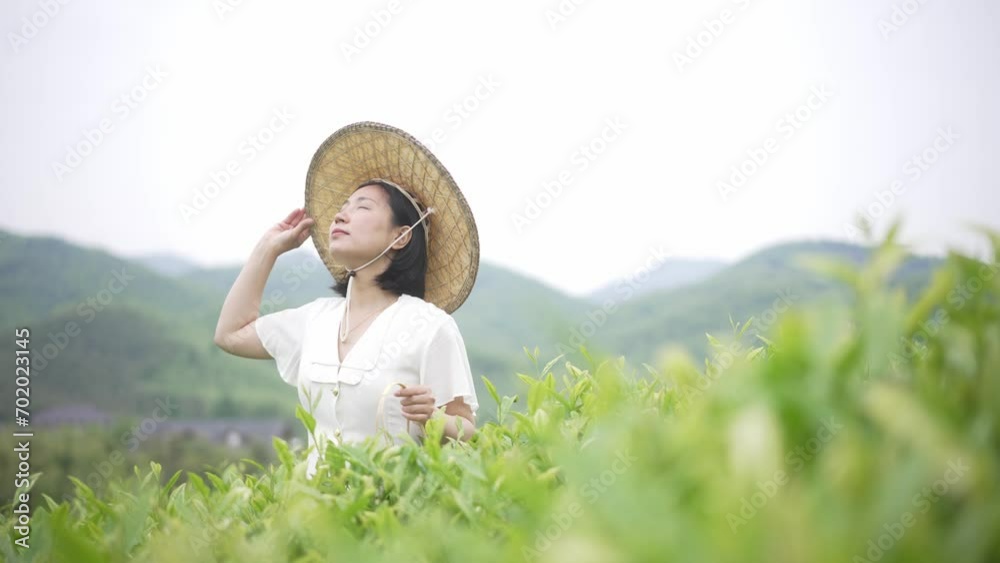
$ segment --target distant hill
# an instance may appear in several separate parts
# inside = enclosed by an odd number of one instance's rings
[[[90,323],[69,310],[25,325],[31,328],[33,355],[31,407],[33,412],[57,405],[89,403],[108,413],[150,416],[158,399],[169,399],[179,406],[174,419],[218,415],[293,416],[295,401],[294,390],[274,376],[273,369],[264,362],[231,357],[215,347],[211,338],[215,326],[184,325],[150,314],[150,309],[127,304],[110,307],[93,316]],[[4,396],[12,396],[13,378],[4,378],[0,383]],[[13,339],[7,339],[0,344],[6,358],[13,357]],[[53,353],[42,349],[58,341],[58,351]],[[75,322],[80,328],[72,332],[65,328]],[[0,405],[0,409],[8,413],[13,405]]]
[[[4,232],[0,261],[4,305],[0,320],[11,334],[15,327],[30,327],[38,379],[33,381],[33,408],[43,408],[86,401],[110,413],[149,416],[151,400],[168,395],[180,401],[179,417],[248,415],[271,416],[294,413],[295,391],[277,377],[273,362],[235,358],[218,349],[211,340],[223,300],[242,266],[188,270],[174,268],[184,261],[167,256],[130,260],[49,237],[23,237]],[[573,302],[558,292],[484,263],[480,269],[476,288],[456,317],[464,333],[481,403],[489,410],[489,396],[479,376],[488,375],[504,393],[516,393],[516,371],[527,371],[530,366],[520,347],[537,345],[552,328],[552,315],[560,311],[551,304]],[[262,314],[299,305],[331,293],[332,277],[315,255],[301,249],[280,256],[265,288]],[[516,305],[530,299],[539,303],[521,316]],[[0,381],[0,392],[11,394],[13,382],[10,378]],[[516,313],[505,320],[496,307],[500,304]],[[0,347],[12,358],[14,344],[7,340]],[[12,405],[0,405],[0,416],[7,416]],[[173,265],[160,273],[146,266]]]
[[[668,259],[648,273],[648,277],[640,282],[636,280],[619,280],[590,293],[587,297],[590,302],[599,304],[607,300],[614,300],[621,299],[627,295],[634,297],[671,289],[699,282],[712,276],[727,266],[725,262],[717,260]]]
[[[642,295],[624,302],[591,339],[591,345],[609,352],[621,350],[631,362],[653,362],[656,351],[668,343],[679,344],[688,348],[696,358],[710,354],[706,332],[719,336],[731,334],[729,318],[741,323],[753,316],[760,322],[763,314],[774,306],[774,302],[784,296],[785,301],[797,304],[818,299],[846,300],[847,289],[824,275],[817,274],[802,264],[802,258],[820,256],[860,264],[869,257],[871,250],[865,247],[834,242],[804,242],[783,244],[760,251],[695,284]],[[911,298],[927,283],[928,275],[939,259],[913,256],[907,259],[892,282],[906,289]]]
[[[289,387],[274,377],[273,364],[228,356],[214,345],[212,338],[221,305],[220,291],[181,279],[168,278],[136,263],[99,250],[82,248],[51,237],[21,237],[7,232],[0,249],[0,285],[3,302],[0,323],[10,335],[17,326],[31,329],[30,348],[33,353],[32,410],[69,403],[88,402],[113,413],[149,416],[151,400],[166,394],[182,401],[179,416],[201,416],[233,410],[225,402],[235,400],[244,411],[273,417],[294,408],[295,398]],[[13,378],[0,378],[0,393],[12,397]],[[8,359],[14,356],[13,338],[0,342],[0,348]],[[2,404],[0,416],[12,412],[12,404]]]
[[[286,299],[288,306],[298,306],[319,297],[332,295],[330,287],[334,282],[331,275],[316,255],[310,250],[301,247],[280,255],[268,279],[263,298],[278,309],[284,308]],[[230,266],[209,268],[201,268],[184,273],[180,278],[186,281],[225,295],[229,290],[242,268],[242,263]]]
[[[587,306],[585,301],[576,299],[538,281],[495,265],[484,263],[480,267],[475,285],[466,303],[453,314],[462,331],[473,367],[488,375],[500,393],[513,394],[519,390],[520,380],[513,376],[515,369],[527,374],[532,368],[522,348],[554,349],[561,331],[572,314]],[[484,388],[480,394],[480,404],[489,398]]]
[[[148,307],[150,311],[163,316],[191,319],[192,313],[204,319],[216,314],[220,305],[217,293],[184,281],[167,278],[138,263],[121,258],[100,250],[80,247],[52,237],[21,237],[8,233],[0,247],[0,294],[4,305],[0,312],[0,325],[13,326],[69,311],[83,319],[108,307],[126,304]]]
[[[294,390],[278,379],[273,362],[232,357],[211,342],[221,304],[242,266],[189,269],[183,259],[164,255],[129,260],[50,237],[25,237],[0,232],[0,287],[4,299],[0,320],[10,335],[15,327],[30,326],[38,378],[33,379],[33,409],[85,401],[111,413],[150,416],[151,402],[168,394],[180,403],[178,418],[221,416],[292,416],[297,399]],[[472,294],[454,315],[466,342],[484,416],[495,412],[479,375],[487,375],[504,395],[522,392],[515,372],[534,373],[523,348],[540,348],[540,365],[564,351],[577,362],[576,345],[581,341],[592,351],[624,356],[633,365],[652,359],[663,344],[682,343],[697,356],[708,352],[704,333],[728,334],[730,315],[739,322],[766,310],[782,291],[801,301],[824,298],[843,299],[844,293],[835,283],[802,267],[797,259],[805,254],[837,257],[858,263],[868,257],[869,249],[844,243],[792,243],[766,249],[720,270],[713,263],[689,264],[670,274],[657,274],[626,300],[621,292],[606,294],[616,308],[605,315],[600,302],[569,296],[543,283],[495,265],[482,262]],[[298,249],[279,258],[265,288],[262,313],[296,306],[331,293],[332,277],[310,250]],[[911,294],[924,284],[935,259],[913,257],[906,263],[896,281]],[[0,391],[11,397],[12,378],[1,378]],[[14,354],[12,339],[0,343],[8,359]],[[12,405],[2,404],[0,416],[9,416]]]
[[[164,253],[145,255],[133,258],[131,260],[142,264],[154,272],[170,277],[174,277],[197,270],[201,267],[194,262],[172,254]]]

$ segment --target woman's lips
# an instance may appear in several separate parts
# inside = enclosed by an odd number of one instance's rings
[[[347,235],[348,233],[344,231],[337,229],[339,230],[334,230],[331,235],[331,237],[335,236],[339,234],[343,235]]]

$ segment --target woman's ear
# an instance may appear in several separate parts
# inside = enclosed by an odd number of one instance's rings
[[[401,238],[393,244],[392,249],[399,250],[403,248],[408,244],[412,237],[411,227],[407,226],[404,226],[394,231],[393,239],[395,239],[405,232],[406,234]]]

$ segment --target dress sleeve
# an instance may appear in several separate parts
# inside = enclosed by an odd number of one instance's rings
[[[479,406],[465,344],[457,325],[453,318],[449,315],[445,321],[441,323],[431,337],[427,346],[423,353],[420,370],[420,379],[423,385],[430,387],[435,397],[435,407],[440,407],[461,396],[474,414]]]
[[[274,359],[280,376],[287,383],[294,386],[298,386],[298,376],[303,340],[307,324],[321,302],[322,301],[318,299],[299,307],[281,310],[258,317],[254,323],[257,334],[263,346]]]

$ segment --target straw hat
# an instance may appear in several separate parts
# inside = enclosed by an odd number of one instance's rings
[[[479,267],[479,244],[477,228],[469,205],[450,174],[435,156],[414,137],[396,127],[369,121],[351,124],[339,129],[324,141],[313,156],[306,179],[305,210],[313,219],[312,240],[322,260],[336,280],[342,280],[351,273],[329,255],[329,227],[342,205],[358,187],[373,179],[386,180],[402,191],[416,207],[427,234],[428,254],[425,300],[450,313],[458,309],[471,292]]]

